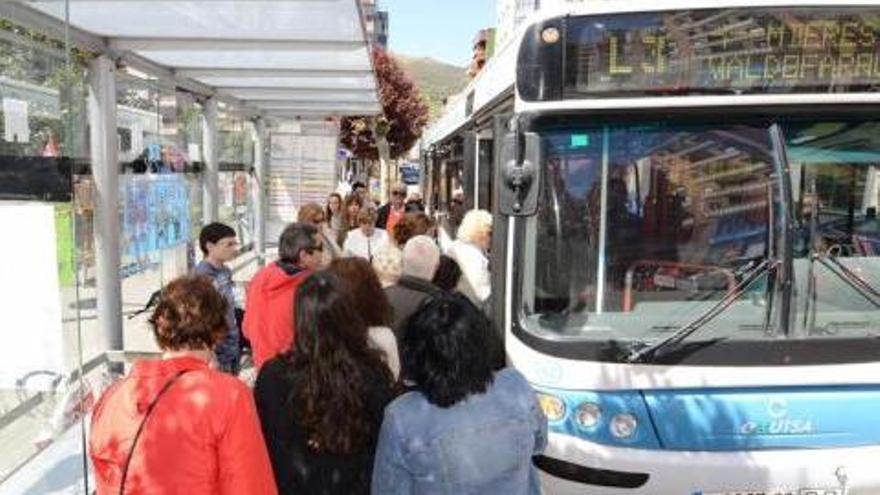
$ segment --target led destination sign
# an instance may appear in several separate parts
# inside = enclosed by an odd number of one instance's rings
[[[596,96],[614,94],[690,94],[815,92],[869,90],[880,82],[880,9],[774,9],[753,9],[699,10],[570,18],[566,30],[565,63],[565,94],[570,97]]]

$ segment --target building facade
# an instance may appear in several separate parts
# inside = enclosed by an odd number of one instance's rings
[[[511,41],[518,27],[531,15],[536,11],[553,9],[560,10],[573,5],[582,4],[589,0],[496,0],[496,22],[497,30],[495,42],[499,48]]]
[[[472,58],[467,73],[470,78],[474,78],[482,69],[486,63],[494,55],[495,37],[495,28],[480,29],[476,34],[473,41],[473,47]]]
[[[361,0],[360,3],[368,40],[371,46],[378,46],[387,50],[388,42],[389,16],[387,11],[379,10],[379,6],[377,0]]]

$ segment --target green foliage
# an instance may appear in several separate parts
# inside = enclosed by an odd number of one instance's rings
[[[405,72],[410,76],[417,86],[425,102],[429,108],[429,121],[434,122],[443,112],[443,100],[448,97],[459,92],[467,85],[468,81],[465,68],[448,64],[429,58],[416,58],[399,55],[395,55]]]

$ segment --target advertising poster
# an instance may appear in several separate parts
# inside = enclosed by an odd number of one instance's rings
[[[133,273],[146,269],[162,250],[187,242],[190,237],[190,225],[189,192],[185,177],[180,174],[169,174],[150,176],[130,176],[123,186],[122,196],[124,207],[122,223],[122,251],[128,262],[126,272]]]

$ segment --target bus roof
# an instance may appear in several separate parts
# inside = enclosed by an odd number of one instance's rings
[[[565,5],[543,9],[535,13],[519,26],[515,35],[510,37],[510,41],[500,48],[475,78],[460,93],[450,96],[442,116],[426,130],[422,139],[422,146],[426,148],[435,143],[443,141],[457,132],[513,87],[515,80],[518,46],[523,33],[529,26],[540,21],[566,15],[599,15],[696,9],[712,9],[766,7],[778,8],[793,7],[831,7],[835,8],[880,6],[880,0],[846,0],[842,1],[826,0],[666,0],[662,2],[655,0],[632,0],[625,2],[618,0],[593,0],[588,2],[568,1]]]

